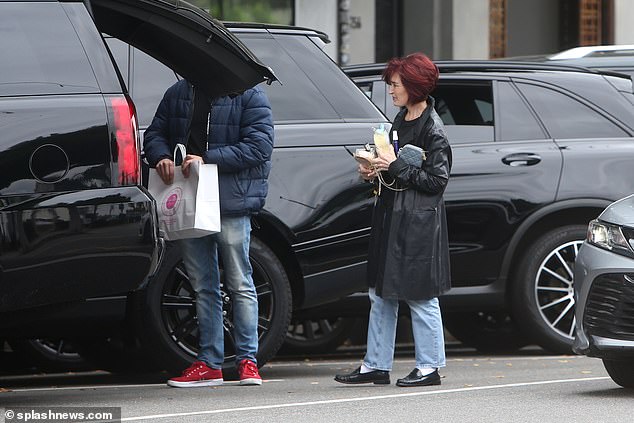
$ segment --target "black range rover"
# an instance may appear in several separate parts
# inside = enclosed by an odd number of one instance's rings
[[[136,112],[115,62],[100,32],[106,31],[154,56],[183,75],[220,95],[246,88],[275,77],[253,54],[218,22],[199,9],[180,1],[146,0],[39,1],[0,0],[0,239],[0,338],[55,336],[108,336],[110,327],[124,322],[132,293],[143,287],[157,268],[162,251],[162,244],[157,228],[154,202],[141,183],[140,147]]]

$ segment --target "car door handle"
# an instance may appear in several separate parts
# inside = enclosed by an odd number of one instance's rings
[[[529,166],[534,165],[540,162],[541,158],[539,155],[531,153],[515,153],[506,156],[501,159],[504,164],[515,167],[518,166]]]

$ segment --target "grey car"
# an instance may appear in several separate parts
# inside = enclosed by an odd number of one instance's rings
[[[586,239],[579,250],[574,267],[574,293],[576,301],[575,326],[576,332],[573,349],[576,353],[601,358],[610,377],[618,384],[627,388],[634,388],[634,194],[610,204],[596,219],[590,222]]]

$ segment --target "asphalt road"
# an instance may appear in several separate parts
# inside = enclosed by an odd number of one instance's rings
[[[265,383],[260,387],[239,386],[236,381],[226,381],[223,386],[191,389],[168,388],[165,383],[166,374],[132,375],[113,375],[103,372],[90,372],[55,375],[22,375],[0,376],[0,407],[9,410],[13,407],[122,407],[122,421],[157,422],[308,422],[314,423],[353,422],[589,422],[632,422],[634,391],[622,389],[608,377],[600,360],[578,356],[550,356],[537,349],[526,349],[517,354],[492,356],[457,349],[448,353],[448,365],[441,373],[443,377],[441,386],[413,388],[395,387],[394,380],[409,373],[414,364],[411,350],[399,353],[392,374],[392,385],[342,385],[333,381],[334,374],[351,370],[357,366],[362,355],[361,351],[338,356],[314,359],[289,358],[276,360],[260,369]]]

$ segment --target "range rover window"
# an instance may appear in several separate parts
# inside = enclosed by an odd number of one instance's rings
[[[0,27],[0,72],[2,79],[0,86],[0,96],[21,95],[37,95],[71,93],[90,93],[99,92],[99,88],[90,64],[76,33],[69,20],[57,3],[48,3],[35,2],[31,4],[6,2],[1,2],[0,13],[2,20]]]
[[[384,114],[390,121],[393,121],[395,117],[400,110],[400,108],[394,105],[388,92],[386,84],[381,80],[375,80],[374,79],[361,82],[358,80],[354,81],[361,90]]]
[[[552,137],[558,139],[627,137],[627,133],[615,124],[595,110],[569,96],[557,91],[540,86],[524,83],[518,83],[517,86],[532,105]]]
[[[151,122],[158,106],[166,90],[178,80],[175,72],[157,60],[145,53],[133,47],[132,73],[133,77],[129,88],[137,109],[137,114],[141,128],[147,127]]]
[[[324,96],[303,71],[294,59],[290,56],[275,42],[269,38],[262,38],[263,35],[235,33],[247,47],[258,55],[258,58],[269,65],[275,72],[280,82],[275,82],[270,85],[264,85],[271,104],[274,117],[276,124],[295,121],[326,121],[341,120],[339,116]],[[295,101],[287,101],[290,95],[295,96]]]
[[[104,36],[104,38],[113,57],[114,57],[115,61],[123,79],[127,86],[129,86],[129,51],[132,49],[130,45],[119,40],[108,36]]]
[[[320,87],[321,91],[338,114],[345,120],[374,120],[382,118],[371,102],[367,100],[355,85],[340,69],[333,61],[326,57],[322,50],[308,38],[295,36],[275,34],[275,38],[290,56],[294,58],[305,74],[316,86]],[[258,54],[260,52],[254,49]]]

